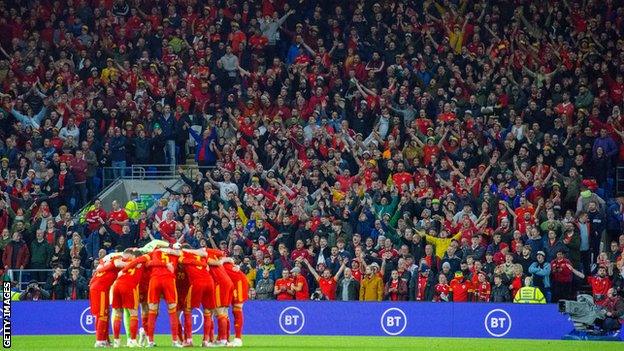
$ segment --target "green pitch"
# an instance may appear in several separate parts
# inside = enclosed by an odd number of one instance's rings
[[[503,339],[474,339],[430,338],[398,337],[348,337],[326,336],[269,336],[251,335],[243,337],[244,345],[241,350],[293,350],[316,351],[346,350],[361,351],[365,350],[380,351],[413,350],[421,350],[432,351],[436,350],[469,351],[499,350],[510,351],[529,351],[533,350],[548,351],[564,350],[569,351],[609,351],[624,350],[624,343],[612,342],[558,341]],[[94,336],[64,336],[13,336],[11,350],[86,350],[93,349]],[[156,339],[157,346],[156,350],[179,350],[170,346],[171,341],[169,336],[159,335]],[[200,336],[195,336],[195,345],[200,345]],[[122,345],[126,340],[122,337]]]

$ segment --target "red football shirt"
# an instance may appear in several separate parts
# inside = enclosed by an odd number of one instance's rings
[[[127,214],[124,209],[120,209],[116,211],[112,211],[109,216],[111,221],[118,221],[122,222],[127,220],[129,219]],[[122,225],[117,224],[113,222],[110,226],[113,231],[118,234],[122,234]]]
[[[336,289],[337,283],[335,279],[333,277],[329,278],[320,277],[319,281],[318,279],[320,289],[324,296],[325,296],[330,300],[335,300],[336,298]]]
[[[178,256],[169,254],[158,249],[151,252],[151,260],[150,265],[152,268],[151,273],[151,277],[157,277],[176,278],[175,269],[177,266],[178,260]],[[171,272],[167,267],[168,262],[172,264],[174,268],[174,272]]]
[[[309,293],[307,281],[302,275],[297,275],[299,276],[296,276],[293,283],[294,285],[298,285],[300,282],[302,285],[302,290],[300,291],[296,291],[295,294],[295,299],[298,300],[308,300],[310,295]]]
[[[468,302],[468,293],[473,291],[470,281],[463,279],[464,280],[453,279],[450,284],[450,288],[449,291],[453,293],[453,302]]]
[[[142,278],[143,272],[146,266],[145,263],[147,263],[151,258],[149,254],[145,254],[133,260],[125,267],[121,271],[122,275],[118,276],[115,282],[116,285],[121,285],[125,287],[133,288],[138,285]]]
[[[289,278],[287,279],[281,278],[276,281],[275,286],[279,288],[280,289],[285,287],[287,291],[291,289],[293,284],[293,280]],[[286,291],[282,291],[277,294],[276,299],[279,300],[293,300],[293,295],[292,295]]]
[[[161,222],[160,221],[159,227],[162,238],[170,243],[176,243],[175,232],[177,224],[178,223],[174,220],[170,221],[165,220]]]

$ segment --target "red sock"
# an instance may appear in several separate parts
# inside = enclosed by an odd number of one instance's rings
[[[130,335],[130,339],[135,340],[136,340],[138,331],[138,316],[130,316],[129,329]]]
[[[142,313],[141,316],[141,325],[144,329],[147,334],[148,317],[148,313]]]
[[[109,335],[110,331],[109,324],[109,319],[108,321],[109,316],[107,316],[105,322],[103,326],[104,340],[108,342],[109,342]]]
[[[230,322],[229,315],[226,315],[226,320],[227,324],[226,331],[226,340],[229,340],[230,336],[230,328],[231,324]]]
[[[179,320],[175,309],[171,310],[169,310],[169,317],[171,332],[172,339],[174,342],[178,340],[178,329]]]
[[[218,341],[227,339],[227,335],[228,323],[227,316],[225,315],[219,315],[218,314],[217,319],[218,336],[217,339]]]
[[[119,314],[115,313],[113,317],[113,333],[114,339],[119,339],[120,332],[121,326],[121,320],[122,316]]]
[[[100,324],[99,319],[100,321],[100,317],[96,316],[94,316],[95,318],[95,333],[96,341],[100,341],[102,340],[101,335],[101,331]]]
[[[234,307],[233,310],[234,323],[235,337],[240,339],[242,337],[243,319],[243,313],[242,308],[238,307]]]
[[[96,340],[99,341],[108,341],[107,337],[108,323],[108,318],[105,316],[100,316],[102,317],[98,317],[96,323],[97,323],[96,328]]]
[[[214,324],[213,320],[212,313],[208,312],[204,312],[204,330],[203,341],[208,341],[210,342],[214,341]]]
[[[192,337],[193,330],[192,329],[192,312],[190,311],[185,311],[184,314],[184,332],[185,340],[191,339]]]
[[[149,311],[148,314],[148,320],[146,332],[148,336],[149,341],[152,342],[154,341],[154,334],[156,319],[156,315],[157,317],[156,311]]]
[[[179,320],[180,315],[177,311],[176,313],[177,329],[177,334],[178,340],[184,340],[183,338],[183,334],[185,331],[183,328],[183,327]]]

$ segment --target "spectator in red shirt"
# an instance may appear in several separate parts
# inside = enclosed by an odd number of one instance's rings
[[[600,306],[604,306],[607,301],[608,293],[612,286],[613,285],[611,280],[607,274],[607,267],[603,265],[599,266],[596,275],[592,276],[586,276],[582,272],[575,269],[570,264],[567,268],[574,274],[580,278],[583,279],[587,278],[587,281],[591,287],[595,303]]]
[[[88,211],[85,217],[87,224],[89,232],[93,232],[97,230],[101,226],[100,219],[107,221],[107,214],[105,210],[101,206],[101,202],[99,199],[95,199],[93,205],[93,209]]]
[[[340,276],[346,267],[347,259],[340,258],[341,262],[340,268],[334,276],[331,275],[331,271],[328,267],[324,269],[321,277],[318,273],[311,265],[307,260],[299,259],[304,262],[315,279],[319,285],[319,289],[322,295],[321,299],[332,300],[336,300],[337,283]]]
[[[112,230],[119,235],[121,235],[123,225],[129,224],[129,219],[124,209],[120,208],[118,202],[115,200],[113,200],[112,205],[112,209],[108,217],[108,222]]]
[[[165,219],[158,224],[158,228],[161,235],[163,239],[173,244],[177,241],[175,233],[178,225],[178,222],[174,218],[174,213],[171,211],[167,211]]]
[[[390,278],[386,283],[384,289],[384,300],[395,301],[408,301],[408,286],[406,281],[400,277],[397,270],[392,270]]]
[[[573,274],[571,262],[565,256],[565,250],[559,250],[556,254],[556,258],[551,261],[552,289],[552,301],[558,301],[561,299],[568,299],[573,298],[572,293],[572,286]]]
[[[275,283],[274,290],[274,294],[277,300],[281,301],[286,300],[293,300],[295,295],[295,291],[293,288],[293,280],[290,276],[290,272],[285,268],[282,272],[282,278],[278,279]]]
[[[308,300],[310,297],[307,280],[301,273],[301,268],[297,267],[293,267],[290,272],[292,275],[293,285],[292,287],[295,292],[295,297],[294,295],[295,300]]]
[[[456,271],[454,278],[449,285],[450,301],[457,302],[466,302],[473,301],[473,296],[474,290],[470,281],[466,279],[461,271]]]

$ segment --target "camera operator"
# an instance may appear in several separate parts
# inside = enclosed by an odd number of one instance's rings
[[[49,299],[50,295],[47,291],[40,287],[38,282],[34,280],[31,280],[28,285],[26,289],[21,293],[19,299],[22,301],[32,301],[45,300]]]
[[[613,287],[608,290],[608,297],[604,300],[603,307],[606,311],[606,317],[602,323],[602,327],[607,331],[613,331],[621,329],[621,320],[624,314],[624,301],[621,296],[617,295],[616,291]]]

